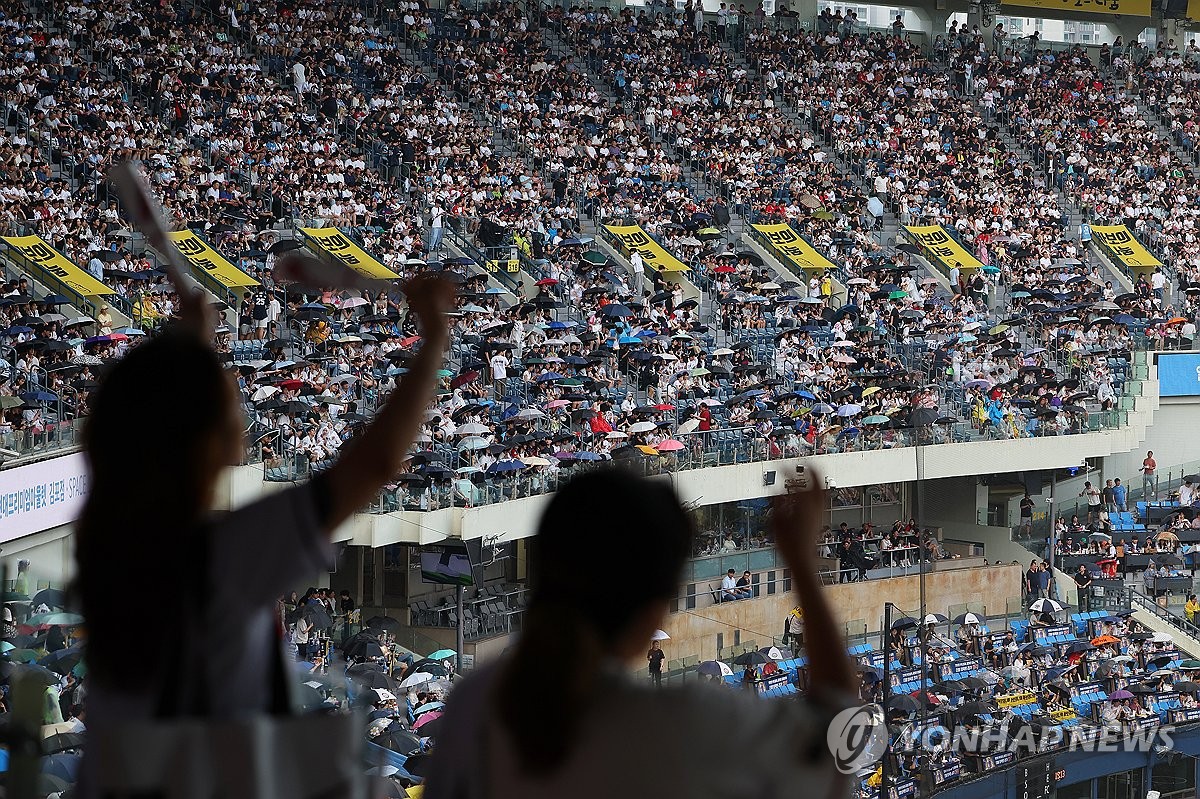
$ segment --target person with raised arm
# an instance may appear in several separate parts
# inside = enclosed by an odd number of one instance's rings
[[[433,276],[418,277],[404,287],[409,307],[419,321],[422,346],[407,364],[409,370],[362,435],[346,443],[336,464],[311,480],[218,517],[212,508],[224,467],[243,462],[244,443],[238,391],[212,347],[214,312],[190,279],[176,269],[170,273],[180,297],[180,319],[165,332],[136,347],[112,368],[97,390],[83,437],[90,474],[90,492],[77,526],[77,578],[74,589],[87,623],[88,734],[98,736],[132,722],[190,717],[232,719],[287,711],[275,597],[332,565],[331,533],[354,512],[368,504],[397,471],[418,431],[448,340],[446,314],[451,308],[454,286]],[[117,564],[137,581],[137,597],[112,589],[111,570]],[[82,784],[85,797],[93,768],[85,757]],[[130,658],[132,629],[137,633],[137,657]],[[144,432],[151,434],[154,444],[142,446]]]
[[[679,591],[682,568],[691,551],[692,524],[670,485],[612,468],[582,475],[561,488],[547,507],[530,546],[532,595],[521,636],[512,653],[475,671],[452,694],[425,785],[426,799],[461,797],[609,797],[626,792],[633,778],[641,795],[785,797],[803,786],[810,797],[843,797],[845,789],[826,741],[828,724],[837,712],[857,703],[852,670],[844,642],[817,580],[816,533],[825,502],[818,488],[776,498],[771,526],[777,549],[789,567],[805,621],[810,680],[804,701],[773,701],[702,685],[654,690],[629,678],[628,663],[642,654]],[[613,591],[611,562],[590,552],[590,542],[616,529],[627,531],[638,544],[639,576]]]

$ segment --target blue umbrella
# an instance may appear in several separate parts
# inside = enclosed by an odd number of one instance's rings
[[[60,753],[44,758],[42,762],[42,773],[57,777],[69,783],[74,783],[76,780],[82,755],[71,753]]]
[[[618,303],[614,303],[605,306],[602,310],[603,315],[614,318],[625,318],[634,316],[633,311],[624,305]]]
[[[598,461],[603,460],[603,456],[597,453],[586,451],[574,453],[575,461]]]
[[[550,381],[565,379],[565,376],[556,372],[548,372],[539,376],[535,381],[538,383],[552,382]]]
[[[487,473],[491,474],[515,472],[525,468],[525,464],[520,461],[515,460],[511,461],[501,461],[494,464],[488,468]]]
[[[547,329],[554,330],[561,330],[568,329],[574,325],[555,320],[551,322],[547,325]]]
[[[58,396],[48,391],[40,390],[34,390],[20,394],[21,399],[27,402],[54,402],[58,400]]]
[[[622,336],[618,339],[618,343],[623,345],[626,344],[643,344],[644,342],[639,338],[635,336],[630,336],[626,335]]]
[[[457,656],[457,653],[453,649],[440,649],[426,656],[426,659],[435,661],[449,659]]]
[[[50,294],[43,298],[40,302],[49,305],[68,305],[72,302],[68,298],[60,294]]]
[[[13,336],[23,334],[32,333],[33,329],[27,326],[20,325],[16,325],[10,327],[4,331],[4,334]]]

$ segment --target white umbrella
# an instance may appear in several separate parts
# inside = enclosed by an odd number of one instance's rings
[[[522,458],[522,462],[527,466],[548,466],[552,464],[548,459],[536,456],[528,456]]]
[[[267,399],[280,392],[276,386],[259,386],[251,396],[252,401],[261,401]]]
[[[660,629],[655,631],[651,637],[651,640],[654,641],[669,640],[670,638],[669,634],[664,631]]]
[[[434,679],[434,675],[424,672],[416,672],[405,678],[399,685],[400,688],[409,688],[430,681]]]
[[[774,661],[784,660],[784,655],[775,645],[770,647],[759,650],[764,656]]]
[[[847,285],[868,285],[872,282],[867,279],[859,277],[855,277],[847,281]]]
[[[681,433],[690,433],[697,430],[701,422],[697,417],[686,421],[679,425],[678,432]]]
[[[488,426],[480,423],[469,423],[460,426],[455,430],[454,435],[458,436],[477,435],[489,435],[492,431]]]
[[[654,422],[644,421],[642,422],[638,422],[634,424],[629,428],[630,432],[635,433],[649,432],[655,430],[657,426]]]
[[[536,409],[527,408],[520,411],[511,418],[522,420],[528,420],[544,418],[545,414],[541,411]]]
[[[1150,640],[1155,643],[1171,643],[1173,640],[1171,636],[1164,632],[1156,632]]]
[[[626,433],[619,431],[613,431],[608,433],[606,437],[607,439],[616,440],[628,438],[628,436]]]
[[[696,669],[698,673],[724,677],[733,675],[733,670],[729,665],[721,661],[706,661],[697,665]]]
[[[718,357],[727,355],[731,355],[735,352],[731,349],[727,348],[718,348],[712,351],[712,356]]]
[[[369,301],[361,297],[352,297],[342,301],[341,306],[343,308],[351,308],[368,305]]]
[[[1041,612],[1058,612],[1064,609],[1062,605],[1056,601],[1046,598],[1042,598],[1033,602],[1030,606],[1030,611]]]

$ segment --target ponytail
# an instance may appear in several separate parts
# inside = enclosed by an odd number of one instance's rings
[[[514,743],[520,769],[530,776],[542,776],[553,772],[564,764],[574,744],[595,684],[603,652],[599,637],[579,613],[563,605],[548,605],[529,609],[517,648],[501,675],[496,696],[498,717]],[[546,693],[549,702],[534,704],[529,698],[538,691]],[[547,661],[551,653],[555,653],[553,662]]]

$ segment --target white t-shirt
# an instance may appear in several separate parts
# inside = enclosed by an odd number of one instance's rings
[[[506,370],[509,360],[503,354],[496,354],[490,359],[490,363],[493,379],[498,380],[506,379],[507,375]]]
[[[798,787],[815,799],[828,799],[837,774],[825,737],[834,711],[803,702],[765,701],[744,692],[703,685],[657,690],[628,681],[621,665],[612,665],[601,673],[587,714],[580,720],[576,740],[564,765],[549,777],[530,779],[516,771],[517,756],[506,732],[490,716],[490,696],[502,662],[487,665],[455,687],[425,786],[425,799],[482,799],[486,797],[520,797],[524,799],[605,799],[628,794],[632,776],[639,796],[684,796],[697,799],[736,797],[770,799],[796,796]]]
[[[205,654],[206,681],[209,687],[210,717],[227,719],[251,716],[267,712],[272,698],[271,681],[279,651],[275,602],[284,592],[330,568],[333,562],[333,549],[327,534],[318,526],[311,484],[307,483],[272,495],[219,518],[209,531],[210,554],[205,628],[209,633],[206,640],[193,644],[194,650]],[[149,674],[138,693],[118,693],[88,680],[87,685],[87,724],[90,735],[110,735],[116,725],[151,719],[158,709],[160,684]],[[82,768],[85,774],[90,771],[86,754]]]
[[[633,273],[639,275],[643,274],[644,271],[643,260],[639,252],[633,251],[630,256],[630,262]]]

